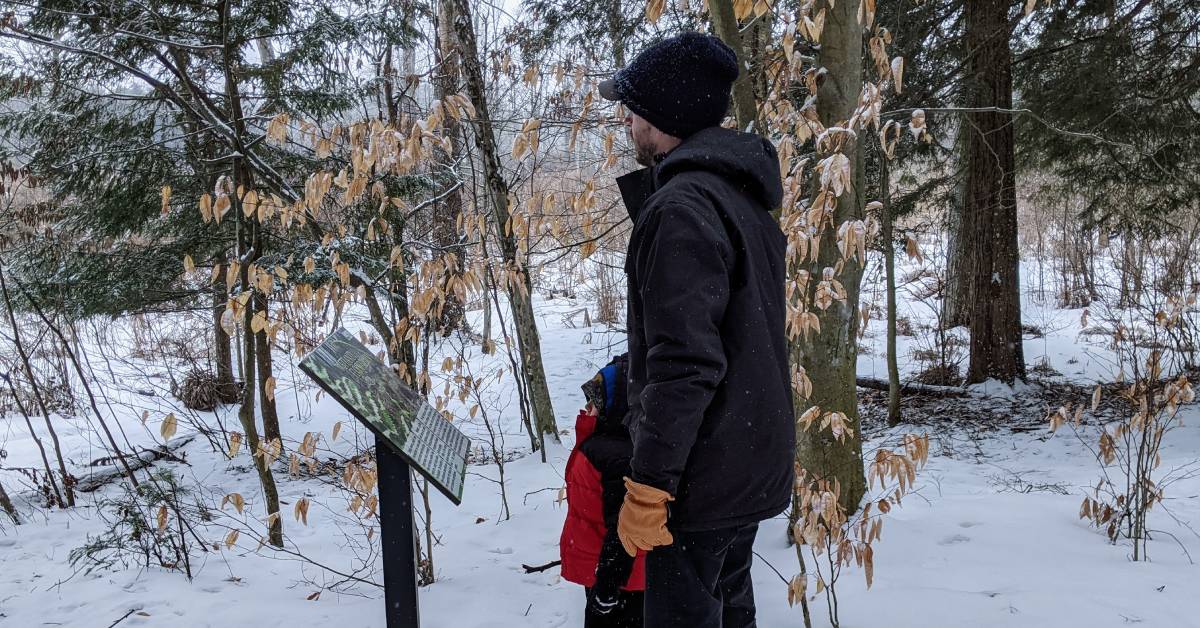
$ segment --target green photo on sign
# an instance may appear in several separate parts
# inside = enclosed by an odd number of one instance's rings
[[[399,375],[375,356],[347,330],[339,328],[299,362],[299,367],[360,421],[383,439],[392,449],[420,472],[456,505],[461,503],[470,440],[419,394],[403,382]]]

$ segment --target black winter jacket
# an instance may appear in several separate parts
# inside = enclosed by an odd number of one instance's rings
[[[770,211],[779,208],[783,196],[778,159],[772,144],[756,135],[713,127],[689,137],[654,167],[626,175],[617,180],[634,225],[625,266],[628,277],[629,413],[626,419],[634,442],[632,462],[633,480],[668,491],[677,498],[671,505],[670,528],[681,530],[719,529],[768,519],[787,509],[792,492],[795,431],[785,329],[785,237]]]

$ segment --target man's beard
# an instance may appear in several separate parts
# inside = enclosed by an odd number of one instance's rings
[[[636,138],[632,138],[635,150],[635,160],[641,165],[645,167],[653,167],[658,161],[658,155],[655,147],[647,143],[639,142]]]

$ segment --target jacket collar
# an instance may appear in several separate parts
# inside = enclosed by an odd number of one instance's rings
[[[636,222],[638,216],[647,199],[657,190],[654,173],[656,168],[648,167],[627,174],[617,178],[616,181],[631,221]]]

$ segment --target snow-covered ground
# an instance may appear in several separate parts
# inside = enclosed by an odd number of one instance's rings
[[[847,570],[838,586],[843,626],[946,627],[1200,626],[1199,568],[1191,564],[1184,547],[1196,554],[1200,540],[1188,524],[1200,524],[1200,478],[1172,484],[1165,510],[1152,512],[1152,526],[1162,531],[1150,545],[1151,562],[1131,563],[1129,546],[1113,544],[1077,517],[1082,496],[1099,475],[1093,455],[1068,432],[984,430],[937,422],[930,462],[918,478],[918,491],[890,514],[875,550],[875,582],[868,592],[860,572]],[[80,506],[70,511],[44,511],[19,473],[0,472],[27,522],[23,526],[0,523],[0,626],[14,626],[125,627],[329,626],[383,628],[382,590],[369,584],[329,588],[344,578],[298,559],[296,553],[346,574],[359,568],[371,546],[346,511],[348,496],[316,477],[288,478],[285,464],[277,465],[289,554],[259,547],[250,530],[263,530],[264,506],[247,451],[229,462],[199,437],[182,449],[186,462],[165,462],[194,493],[219,504],[222,495],[237,492],[247,498],[244,516],[228,505],[200,534],[223,549],[194,555],[194,581],[156,566],[79,573],[67,560],[71,551],[102,530],[96,502],[120,494],[118,482],[80,497]],[[561,297],[538,301],[545,359],[563,442],[548,446],[548,463],[526,454],[506,465],[506,487],[512,518],[503,520],[495,465],[471,466],[461,507],[432,495],[437,582],[420,590],[423,625],[433,628],[582,626],[583,589],[561,580],[555,570],[526,575],[521,565],[554,561],[565,505],[559,503],[563,467],[573,438],[572,419],[583,402],[578,386],[621,347],[622,335],[568,316],[588,304]],[[103,362],[129,347],[122,332],[112,331],[113,341],[90,358],[97,374],[112,376],[100,407],[139,446],[161,443],[158,426],[167,412],[180,412],[179,440],[194,431],[162,383],[132,358]],[[286,440],[297,442],[308,432],[322,433],[322,455],[351,454],[369,440],[365,430],[280,355],[278,402]],[[1083,384],[1111,377],[1111,358],[1079,336],[1080,311],[1058,311],[1027,300],[1025,319],[1047,335],[1025,341],[1028,363],[1046,361],[1065,377]],[[773,520],[761,527],[754,577],[762,627],[802,626],[799,608],[789,608],[784,581],[798,571],[794,550],[785,544],[785,520]],[[85,412],[75,419],[55,418],[73,470],[107,454]],[[0,446],[4,468],[41,467],[22,417],[0,417]],[[1187,408],[1185,426],[1171,434],[1163,453],[1163,468],[1192,464],[1200,454],[1200,410]],[[506,378],[488,390],[510,451],[527,454],[529,445],[517,419],[517,401]],[[863,342],[870,350],[860,358],[860,375],[884,377],[883,322],[874,319]],[[906,379],[919,367],[909,356],[918,341],[902,337],[899,354]],[[472,347],[475,375],[506,365],[502,356],[485,357]],[[481,421],[462,419],[459,425],[484,448],[489,440]],[[292,506],[303,497],[312,501],[306,526],[292,518]],[[379,582],[378,564],[373,558],[357,577]],[[822,598],[813,603],[815,626],[828,625]],[[244,532],[232,550],[222,544],[229,526]],[[869,448],[895,438],[895,434],[875,429]],[[905,302],[914,319],[928,318],[920,304]],[[233,408],[218,417],[225,425],[237,425]],[[334,424],[341,421],[341,435],[330,443]]]

